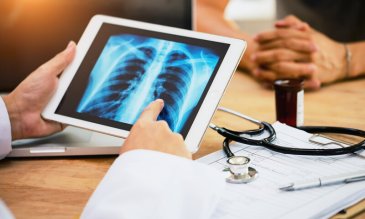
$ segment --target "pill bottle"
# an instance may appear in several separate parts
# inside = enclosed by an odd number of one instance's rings
[[[297,79],[291,79],[287,80],[285,79],[283,80],[276,80],[274,83],[275,95],[276,113],[276,117],[277,121],[281,122],[294,127],[298,126],[302,126],[304,122],[304,95],[303,84],[304,84],[303,80]]]

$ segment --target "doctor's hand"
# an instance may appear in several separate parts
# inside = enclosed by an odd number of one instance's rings
[[[192,158],[191,154],[187,149],[183,137],[179,134],[172,132],[168,125],[166,121],[157,121],[158,116],[163,108],[164,104],[163,100],[159,99],[154,101],[148,106],[144,110],[137,121],[132,128],[128,137],[121,148],[120,153],[121,154],[131,150],[139,149],[152,150],[170,154],[190,159]]]
[[[23,81],[9,94],[3,97],[10,119],[12,136],[12,140],[35,137],[40,137],[49,135],[62,130],[63,126],[59,123],[45,120],[41,117],[41,113],[48,102],[56,90],[58,84],[59,76],[72,60],[75,54],[75,42],[70,42],[65,50],[46,63],[41,66],[33,72]]]

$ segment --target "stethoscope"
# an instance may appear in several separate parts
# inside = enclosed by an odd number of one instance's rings
[[[218,110],[231,114],[258,125],[258,129],[242,131],[235,131],[222,127],[218,127],[212,123],[208,126],[226,138],[223,140],[223,150],[228,158],[227,162],[232,176],[226,180],[229,182],[234,183],[246,183],[251,181],[257,177],[257,171],[253,168],[249,166],[250,159],[248,157],[240,156],[235,156],[231,150],[229,145],[231,141],[237,142],[254,146],[262,146],[266,148],[280,153],[296,155],[325,156],[341,155],[350,153],[354,153],[365,148],[365,140],[355,144],[346,147],[341,144],[334,143],[341,147],[337,148],[317,149],[299,148],[276,145],[272,142],[276,139],[276,132],[272,125],[266,122],[260,121],[226,108],[218,107]],[[357,129],[340,127],[318,126],[303,126],[295,128],[311,133],[316,133],[309,140],[317,144],[321,144],[312,140],[320,133],[331,133],[351,135],[361,137],[365,137],[365,131]],[[268,133],[266,137],[259,139],[249,138],[264,134],[264,132]]]

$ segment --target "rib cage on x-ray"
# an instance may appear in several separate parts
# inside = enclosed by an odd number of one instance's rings
[[[158,119],[162,119],[166,120],[170,127],[175,127],[180,110],[184,101],[184,97],[188,91],[191,81],[192,66],[189,62],[189,57],[184,53],[180,51],[172,51],[167,57],[166,61],[163,66],[163,70],[156,80],[154,88],[154,99],[160,98],[164,100],[165,104],[164,108],[160,114]]]
[[[77,109],[77,112],[84,113],[111,120],[124,123],[133,124],[148,103],[158,98],[164,99],[165,104],[164,109],[160,114],[158,119],[165,120],[173,131],[179,131],[182,127],[188,115],[196,105],[214,68],[218,61],[218,57],[209,50],[199,47],[181,43],[158,39],[125,34],[127,35],[111,36],[91,73],[88,86]]]
[[[84,112],[89,113],[95,115],[102,115],[102,117],[108,119],[115,120],[117,116],[118,108],[122,105],[124,100],[128,97],[128,95],[136,89],[143,76],[146,72],[146,68],[150,65],[153,59],[155,54],[155,50],[150,47],[139,47],[137,54],[133,53],[126,56],[124,61],[119,63],[111,74],[107,81],[104,84],[96,98],[86,106]]]

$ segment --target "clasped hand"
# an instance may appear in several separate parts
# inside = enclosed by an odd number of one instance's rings
[[[278,79],[303,78],[305,89],[318,89],[321,85],[333,82],[344,78],[346,74],[346,52],[343,44],[336,42],[315,30],[306,23],[293,16],[289,16],[284,19],[277,21],[275,24],[276,29],[271,31],[260,33],[254,38],[258,45],[257,51],[252,54],[250,58],[255,62],[257,66],[252,72],[255,77],[261,81],[271,83]]]

